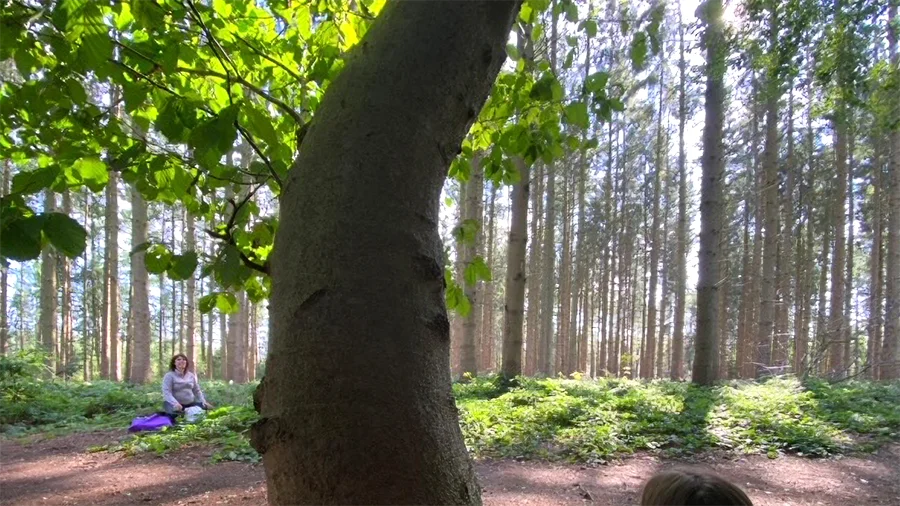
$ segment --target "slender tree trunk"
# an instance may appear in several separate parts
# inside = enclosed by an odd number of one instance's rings
[[[773,363],[781,372],[786,371],[789,364],[789,311],[793,303],[793,295],[792,276],[795,272],[792,259],[794,237],[793,232],[795,223],[799,222],[794,212],[794,203],[793,198],[796,167],[794,155],[794,117],[793,80],[791,79],[788,88],[787,154],[785,188],[782,199],[781,233],[779,239],[779,258],[776,279],[779,304],[776,308],[776,319],[773,354]],[[799,278],[794,276],[794,286],[799,286]]]
[[[867,363],[869,369],[866,375],[869,379],[879,380],[879,366],[882,342],[883,307],[882,303],[883,293],[883,269],[882,265],[883,221],[882,214],[883,210],[882,185],[882,143],[876,140],[873,159],[872,204],[872,216],[871,220],[872,236],[872,244],[869,259],[870,284],[869,293],[869,320],[867,328],[868,339],[867,356]]]
[[[826,296],[828,289],[828,264],[831,242],[831,227],[827,216],[822,216],[822,248],[819,263],[819,275],[817,309],[816,340],[815,361],[812,365],[816,367],[820,373],[824,371],[827,362],[824,358],[828,350],[828,320],[826,308]],[[830,192],[825,192],[824,198]]]
[[[543,265],[542,255],[543,213],[543,175],[542,166],[538,163],[532,176],[534,187],[530,193],[531,207],[531,223],[527,285],[527,306],[528,310],[526,316],[527,325],[526,346],[526,356],[524,373],[530,376],[535,374],[538,369],[539,355],[541,348],[541,296],[543,289],[541,270]]]
[[[571,305],[571,233],[570,228],[571,220],[569,203],[570,187],[570,171],[564,170],[562,176],[562,187],[561,198],[562,202],[561,225],[562,230],[561,245],[561,253],[559,267],[559,311],[557,321],[556,361],[556,370],[566,375],[570,374],[568,353],[570,333],[569,329]]]
[[[0,262],[0,355],[6,355],[9,351],[9,347],[8,309],[8,293],[7,289],[8,279],[8,272],[9,266],[4,263]],[[12,164],[11,160],[7,159],[3,162],[2,180],[0,180],[0,196],[4,196],[8,195],[11,176],[11,168]]]
[[[471,174],[466,184],[466,196],[463,203],[464,207],[463,215],[466,220],[474,220],[478,222],[478,230],[472,239],[464,243],[462,247],[462,253],[463,271],[465,272],[479,254],[478,246],[480,242],[482,223],[481,202],[483,197],[484,171],[480,153],[476,153],[473,157]],[[460,359],[461,374],[469,373],[476,377],[478,373],[478,355],[477,317],[481,304],[478,295],[478,279],[469,277],[464,275],[462,281],[465,295],[471,304],[471,311],[463,319]]]
[[[61,330],[59,338],[58,369],[57,373],[67,379],[70,373],[70,366],[73,359],[72,330],[73,325],[72,306],[72,261],[61,254],[59,255],[60,269],[61,301]],[[71,216],[73,211],[70,191],[65,190],[62,197],[62,210],[65,215]]]
[[[843,347],[842,354],[844,358],[844,370],[848,375],[855,363],[851,347],[852,332],[851,323],[851,309],[853,298],[853,272],[855,248],[854,243],[854,204],[854,195],[853,182],[854,166],[855,134],[852,127],[848,141],[848,156],[847,187],[848,225],[846,246],[847,250],[846,261],[846,269],[843,277],[845,284],[844,289],[845,293],[843,313],[843,330],[841,338]]]
[[[481,369],[487,371],[495,371],[494,346],[495,339],[494,312],[494,278],[496,274],[494,270],[494,247],[496,231],[495,221],[497,189],[492,182],[487,214],[488,232],[486,258],[486,263],[492,270],[492,279],[485,282],[483,307]],[[529,306],[528,316],[531,316],[533,306]]]
[[[256,381],[256,372],[259,361],[258,352],[258,316],[259,308],[256,304],[248,303],[249,317],[249,323],[248,321],[250,347],[248,355],[248,381],[252,382]]]
[[[880,373],[880,379],[889,380],[900,378],[900,129],[894,128],[890,134],[891,152],[888,175],[890,182],[890,187],[888,231],[886,287],[886,317]],[[898,48],[897,6],[895,1],[889,8],[889,25],[888,36],[892,67],[896,70],[900,67],[900,54]],[[894,121],[900,116],[900,105],[895,94],[894,101]]]
[[[41,252],[40,299],[39,333],[41,346],[47,355],[45,364],[51,375],[57,370],[58,329],[56,324],[57,314],[57,254],[55,250],[49,247],[44,247]],[[55,193],[48,189],[45,193],[44,202],[44,213],[56,212],[56,200]]]
[[[196,318],[195,313],[196,302],[195,283],[195,277],[193,274],[185,281],[185,295],[186,299],[185,303],[186,317],[185,327],[186,343],[186,353],[192,364],[196,364],[195,341]],[[186,234],[185,248],[187,253],[196,252],[195,221],[194,217],[190,212],[186,211],[186,221],[185,236]]]
[[[482,106],[506,55],[504,49],[519,3],[518,2],[397,2],[386,6],[355,50],[356,54],[327,91],[293,169],[281,199],[281,223],[270,260],[272,277],[270,350],[266,374],[253,400],[262,417],[252,430],[252,444],[264,457],[270,504],[481,504],[480,491],[459,427],[447,370],[449,331],[443,292],[442,246],[438,230],[438,201],[450,161]]]
[[[724,150],[722,141],[724,116],[724,75],[726,71],[726,63],[721,0],[708,0],[703,7],[706,24],[704,39],[706,62],[705,122],[703,136],[702,180],[701,191],[701,221],[697,307],[697,329],[695,341],[695,356],[692,379],[696,384],[709,385],[716,381],[718,349],[717,319],[720,274],[719,263],[722,257],[719,252],[724,168]]]
[[[527,240],[527,215],[530,178],[528,165],[520,158],[516,158],[515,162],[520,174],[520,181],[513,186],[511,198],[511,220],[507,255],[506,296],[501,375],[507,378],[512,378],[522,373],[522,340],[524,309],[525,271],[525,259]]]
[[[848,171],[847,164],[847,107],[839,104],[834,123],[836,168],[835,180],[836,186],[832,203],[834,237],[831,270],[831,290],[828,333],[827,334],[829,355],[828,370],[830,376],[837,378],[845,374],[843,349],[844,327],[844,311],[845,281],[844,277],[846,244],[845,237],[847,186]]]
[[[670,371],[671,380],[683,380],[684,362],[684,324],[686,292],[686,261],[688,240],[687,209],[687,198],[685,139],[685,126],[687,114],[686,105],[686,68],[684,34],[684,26],[680,9],[678,9],[679,23],[679,139],[678,172],[678,213],[676,230],[675,273],[675,304],[673,318],[672,355]]]
[[[149,295],[149,277],[146,267],[144,252],[131,253],[131,281],[133,293],[130,306],[131,314],[131,342],[133,358],[129,382],[142,384],[149,382],[152,376],[150,350],[151,345]],[[132,227],[132,252],[140,245],[147,242],[149,230],[147,204],[136,187],[131,187]]]

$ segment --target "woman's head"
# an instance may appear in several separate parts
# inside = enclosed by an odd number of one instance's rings
[[[737,486],[714,474],[684,470],[661,472],[652,477],[645,485],[641,501],[641,506],[752,506],[752,502],[746,494]]]
[[[182,370],[186,371],[190,369],[190,362],[186,355],[180,353],[173,356],[170,362],[170,370],[173,371],[178,370]]]

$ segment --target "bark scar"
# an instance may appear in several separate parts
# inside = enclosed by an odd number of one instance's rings
[[[327,294],[328,290],[325,288],[321,288],[316,290],[303,301],[298,308],[296,312],[300,312],[308,310]]]

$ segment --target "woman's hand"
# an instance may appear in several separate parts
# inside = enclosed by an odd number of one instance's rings
[[[204,402],[203,405],[204,409],[211,410],[209,409],[213,409],[213,405],[208,402]]]
[[[181,411],[183,410],[183,406],[180,403],[176,402],[173,407],[177,411]]]

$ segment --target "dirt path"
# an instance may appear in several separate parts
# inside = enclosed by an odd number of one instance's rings
[[[866,459],[852,458],[817,460],[788,457],[771,460],[762,455],[737,459],[709,456],[691,462],[665,461],[646,455],[633,457],[610,465],[593,468],[570,465],[492,460],[479,461],[476,465],[486,505],[636,505],[641,485],[655,470],[676,466],[693,466],[714,470],[745,487],[757,506],[795,506],[900,505],[900,445],[893,445]],[[25,445],[0,440],[0,503],[12,505],[97,505],[144,504],[177,505],[200,504],[264,505],[266,496],[262,466],[240,463],[209,464],[210,448],[193,448],[162,457],[149,455],[127,458],[120,454],[88,453],[87,448],[122,438],[122,433],[94,433],[74,435]]]

